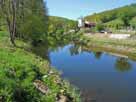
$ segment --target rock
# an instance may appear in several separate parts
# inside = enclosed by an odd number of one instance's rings
[[[66,100],[68,100],[66,96],[62,95],[59,95],[59,98],[57,102],[69,102]]]
[[[38,90],[44,94],[47,94],[49,92],[49,88],[40,80],[35,80],[33,84],[34,84],[34,85]]]
[[[57,102],[73,102],[73,97],[72,99],[69,95],[59,94],[58,94],[57,98]]]
[[[59,78],[55,78],[57,79],[54,79],[54,83],[59,84],[63,83],[62,82]]]
[[[48,76],[49,75],[44,75],[43,78],[47,78]]]
[[[62,93],[62,94],[66,91],[62,89],[61,91],[60,89],[60,93]]]
[[[3,102],[3,98],[4,97],[0,96],[0,102]]]
[[[51,70],[50,69],[49,74],[53,74],[55,73]]]

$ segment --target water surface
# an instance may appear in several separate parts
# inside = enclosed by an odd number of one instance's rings
[[[53,51],[50,51],[49,56],[50,61],[52,66],[63,72],[62,77],[68,79],[71,83],[79,88],[80,88],[83,97],[85,102],[136,102],[136,62],[133,61],[127,58],[119,57],[114,56],[104,52],[96,52],[92,51],[90,52],[82,50],[82,47],[73,45],[68,45]]]

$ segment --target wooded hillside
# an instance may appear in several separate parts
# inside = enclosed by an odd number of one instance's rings
[[[126,26],[124,27],[129,26],[131,26],[135,28],[136,26],[136,18],[135,20],[136,14],[136,4],[130,4],[132,5],[123,6],[125,7],[116,8],[112,10],[105,11],[100,13],[96,13],[92,15],[86,16],[85,19],[91,22],[99,23],[104,24],[106,25],[104,26],[116,27],[114,28],[119,28],[123,26],[123,27]]]

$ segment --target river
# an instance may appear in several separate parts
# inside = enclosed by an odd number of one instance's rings
[[[114,56],[105,52],[101,52],[87,51],[83,50],[81,46],[71,45],[71,44],[63,47],[59,47],[58,49],[49,51],[49,57],[51,65],[56,68],[60,71],[62,72],[62,77],[70,81],[70,83],[77,87],[81,90],[81,94],[84,102],[136,102],[136,62],[130,59],[124,57],[120,57]]]

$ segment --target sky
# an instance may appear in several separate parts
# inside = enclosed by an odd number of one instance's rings
[[[97,13],[103,11],[108,10],[119,7],[126,5],[133,4],[131,3],[136,3],[136,0],[46,0],[47,5],[48,9],[49,15],[56,16],[65,17],[67,18],[76,20],[78,18],[82,16],[83,17],[87,15],[94,14],[92,13]]]

